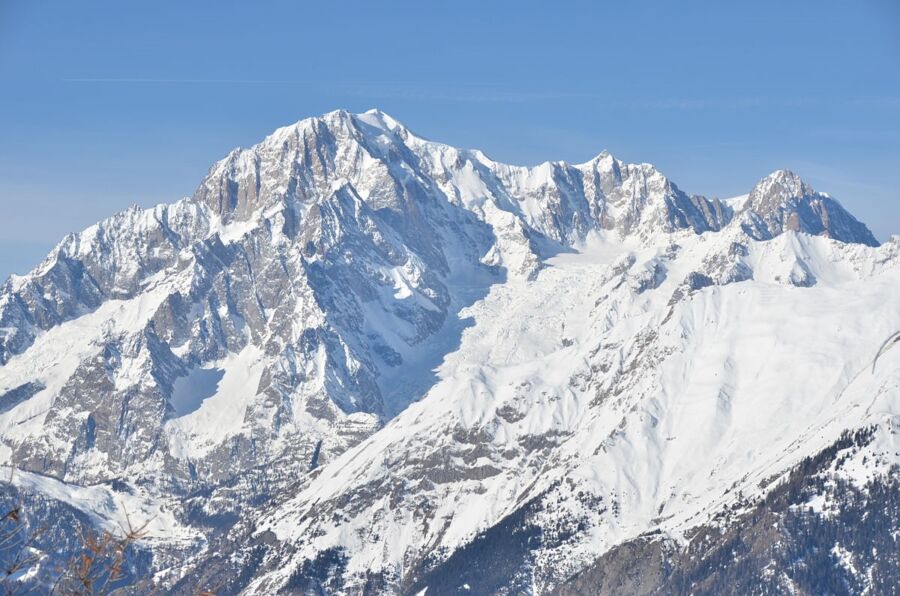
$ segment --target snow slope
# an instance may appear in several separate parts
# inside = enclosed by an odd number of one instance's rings
[[[318,477],[259,524],[259,534],[272,529],[281,541],[297,546],[294,559],[250,587],[262,593],[282,584],[305,561],[333,547],[342,547],[350,558],[345,572],[351,586],[373,572],[395,574],[426,553],[451,553],[534,497],[541,501],[546,528],[562,521],[583,528],[575,537],[541,553],[537,574],[545,588],[584,567],[610,547],[655,529],[677,538],[731,504],[739,493],[746,498],[760,493],[759,484],[833,443],[844,430],[876,424],[895,448],[900,402],[900,352],[877,374],[872,374],[872,359],[891,329],[900,329],[900,306],[883,302],[900,281],[896,244],[846,251],[834,241],[789,233],[767,243],[750,241],[744,261],[762,278],[701,288],[672,303],[684,280],[728,248],[728,237],[682,236],[674,247],[633,247],[609,240],[588,244],[581,252],[551,259],[536,279],[498,287],[469,311],[476,322],[464,335],[460,350],[448,357],[439,372],[440,381],[425,396],[380,431],[321,470]],[[771,252],[795,259],[831,282],[798,288],[788,277],[771,274]],[[662,283],[642,291],[649,270],[664,270]],[[900,463],[896,448],[888,450],[887,465]]]
[[[206,572],[224,556],[238,588],[260,593],[291,589],[320,565],[336,591],[373,583],[401,593],[483,533],[528,508],[544,538],[527,570],[530,591],[548,591],[618,544],[653,530],[679,540],[743,498],[761,498],[769,482],[848,431],[873,424],[880,433],[856,470],[861,477],[886,473],[896,461],[897,355],[889,338],[900,329],[900,310],[889,300],[900,283],[898,238],[879,246],[871,233],[835,200],[784,169],[766,176],[746,195],[725,201],[687,194],[650,164],[626,164],[606,152],[583,164],[548,162],[530,168],[499,163],[481,153],[421,138],[381,111],[359,114],[337,111],[281,128],[253,147],[235,150],[211,168],[192,197],[150,209],[131,208],[63,240],[34,271],[0,286],[0,455],[33,490],[67,501],[109,526],[122,516],[97,487],[126,478],[144,499],[122,505],[149,512],[161,502],[174,509],[153,539],[183,546],[186,535],[205,534],[184,566],[160,575],[166,588]]]

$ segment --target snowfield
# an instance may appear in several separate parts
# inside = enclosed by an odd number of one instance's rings
[[[551,258],[535,280],[506,284],[466,311],[476,323],[465,331],[460,349],[447,357],[430,392],[369,439],[342,455],[258,527],[259,534],[271,530],[284,542],[301,545],[299,561],[339,545],[350,555],[347,573],[362,576],[375,570],[400,568],[417,552],[439,548],[450,553],[539,495],[548,525],[572,515],[591,523],[580,539],[541,556],[540,563],[561,574],[584,567],[608,548],[655,529],[680,540],[689,528],[705,523],[736,499],[762,495],[759,485],[836,441],[845,428],[879,427],[880,471],[864,465],[870,477],[899,463],[900,351],[886,353],[881,374],[872,373],[872,362],[885,337],[900,326],[900,304],[883,302],[900,281],[895,246],[867,250],[864,268],[859,254],[844,262],[809,258],[832,254],[834,241],[788,233],[769,243],[751,243],[747,263],[759,264],[776,252],[798,260],[834,282],[807,288],[794,287],[786,277],[701,288],[673,307],[670,299],[687,275],[723,249],[722,238],[683,236],[675,255],[665,257],[666,249],[638,248],[602,240],[589,242],[577,253]],[[630,262],[639,279],[663,262],[665,281],[642,294],[613,273],[618,265]],[[385,496],[345,519],[338,512],[361,494],[384,491]],[[583,493],[616,506],[616,514],[588,509],[574,496]],[[253,584],[260,593],[287,579],[290,564]],[[522,449],[537,436],[553,444],[552,449]],[[456,482],[431,480],[438,467]],[[459,437],[478,434],[474,446]],[[423,500],[432,508],[423,522]]]

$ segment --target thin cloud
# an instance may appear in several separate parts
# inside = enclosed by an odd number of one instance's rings
[[[149,78],[79,77],[77,78],[65,78],[61,81],[68,83],[95,83],[114,84],[118,83],[127,84],[230,84],[255,85],[288,84],[309,84],[309,81],[285,80],[247,79],[183,79]]]
[[[67,83],[127,84],[194,85],[298,85],[321,88],[362,97],[422,100],[437,100],[471,102],[521,102],[566,99],[598,99],[596,95],[568,92],[508,90],[477,86],[446,87],[436,86],[417,86],[401,84],[374,84],[319,82],[306,80],[256,79],[218,79],[111,77],[75,77],[61,79]]]
[[[868,97],[858,98],[853,100],[854,105],[861,107],[893,108],[900,108],[900,97],[890,96],[883,96],[879,97]]]
[[[687,99],[681,98],[664,98],[648,100],[639,100],[630,105],[645,109],[678,110],[721,109],[750,109],[768,107],[809,107],[818,103],[817,99],[800,97],[795,98],[785,97],[774,98],[760,97],[736,97],[732,98]]]
[[[270,86],[275,85],[302,86],[355,96],[360,98],[483,103],[521,103],[569,100],[590,101],[596,109],[629,109],[671,111],[711,110],[748,110],[764,108],[809,108],[830,104],[841,104],[861,108],[875,107],[886,108],[900,107],[900,97],[859,97],[842,100],[807,97],[756,97],[688,98],[667,97],[639,98],[632,100],[612,100],[600,94],[571,91],[542,91],[507,89],[485,86],[427,86],[398,83],[394,84],[340,83],[290,79],[145,78],[141,77],[73,77],[61,79],[64,83],[88,84],[187,85],[215,85]]]

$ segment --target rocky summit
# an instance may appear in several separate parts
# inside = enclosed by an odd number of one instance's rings
[[[381,111],[337,111],[281,128],[250,149],[236,149],[210,169],[192,197],[149,209],[132,207],[62,241],[29,275],[10,277],[0,288],[0,494],[7,505],[21,504],[30,559],[5,582],[42,592],[80,549],[78,533],[140,527],[115,588],[123,593],[222,593],[449,594],[890,593],[900,582],[900,467],[900,300],[900,236],[882,244],[836,200],[783,169],[764,177],[744,196],[720,201],[686,193],[650,164],[627,164],[604,152],[586,163],[547,162],[530,168],[497,163],[482,153],[426,140]],[[5,567],[19,552],[0,550]]]

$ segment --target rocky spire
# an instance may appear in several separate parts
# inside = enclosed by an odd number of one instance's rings
[[[868,228],[857,220],[836,201],[827,194],[817,192],[797,175],[788,170],[777,170],[758,182],[751,192],[741,214],[742,228],[752,237],[759,240],[769,239],[786,231],[804,232],[813,235],[820,235],[844,242],[878,246],[878,242]]]

